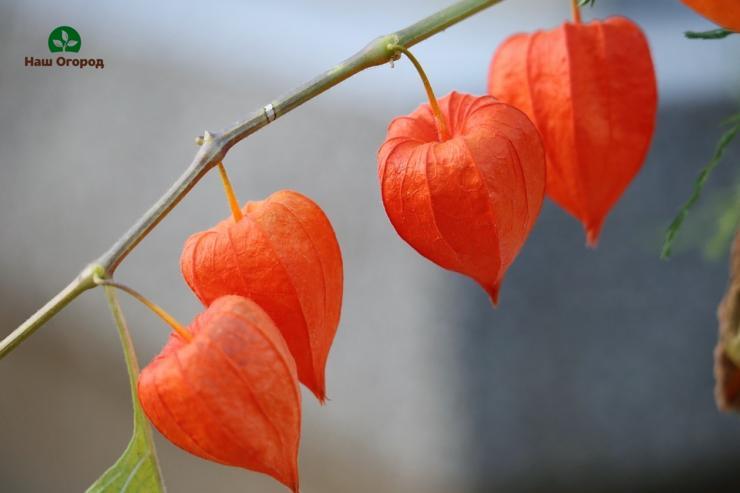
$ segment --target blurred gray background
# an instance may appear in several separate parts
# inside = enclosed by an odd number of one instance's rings
[[[501,306],[495,311],[471,281],[442,270],[417,255],[396,236],[383,212],[377,187],[375,154],[392,116],[411,112],[425,97],[417,76],[406,61],[362,73],[269,126],[232,150],[226,161],[240,199],[261,199],[280,188],[294,188],[316,199],[332,220],[344,253],[346,284],[342,321],[328,365],[329,404],[322,408],[304,392],[304,431],[300,459],[304,492],[481,492],[740,491],[740,417],[721,414],[714,408],[711,352],[716,338],[715,307],[726,285],[726,254],[709,261],[700,249],[716,229],[711,197],[732,197],[740,152],[736,144],[711,180],[701,208],[693,214],[675,258],[668,264],[657,260],[662,230],[689,193],[695,174],[708,158],[719,135],[718,122],[737,110],[740,85],[740,40],[687,41],[681,32],[714,27],[676,1],[600,0],[583,17],[625,14],[642,25],[652,44],[661,98],[657,130],[648,162],[607,221],[598,250],[587,251],[579,224],[549,202],[503,286]],[[193,157],[193,138],[205,129],[219,130],[345,57],[372,38],[407,25],[448,4],[447,0],[270,2],[96,2],[0,1],[0,336],[12,330],[106,248],[166,189]],[[0,363],[0,493],[83,491],[121,453],[131,433],[128,387],[117,338],[101,291],[91,290]],[[511,33],[557,25],[570,15],[567,0],[508,0],[414,48],[440,96],[453,89],[482,94],[491,53]],[[120,267],[116,278],[142,291],[185,323],[201,309],[179,275],[178,258],[184,238],[229,214],[216,174],[208,176]],[[285,491],[268,477],[195,459],[157,436],[165,479],[171,492]],[[83,38],[81,56],[105,58],[105,70],[24,68],[24,56],[46,57],[48,33],[59,24],[75,26]],[[148,362],[167,338],[167,329],[145,309],[125,298],[124,305],[142,364]]]

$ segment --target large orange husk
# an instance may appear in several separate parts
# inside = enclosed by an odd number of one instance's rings
[[[301,423],[301,400],[295,363],[282,336],[266,313],[252,301],[238,296],[226,296],[216,300],[190,324],[189,330],[193,337],[190,343],[173,334],[160,354],[141,372],[138,382],[138,395],[143,409],[156,428],[173,443],[191,453],[205,459],[232,466],[236,466],[268,474],[297,492],[298,488],[297,458]]]
[[[493,302],[497,302],[500,283],[524,242],[539,213],[543,199],[545,182],[545,165],[544,152],[537,130],[522,112],[489,96],[479,97],[453,92],[438,101],[452,137],[441,143],[430,106],[425,103],[410,115],[396,118],[389,125],[386,138],[378,153],[378,172],[383,202],[388,216],[399,235],[421,254],[442,267],[471,277],[487,291]]]
[[[682,2],[706,18],[723,27],[732,31],[740,32],[740,1],[736,0],[682,0]]]
[[[490,66],[488,89],[490,94],[523,110],[533,121],[541,133],[547,154],[547,195],[581,221],[587,233],[587,243],[595,246],[605,218],[643,164],[653,135],[657,104],[656,81],[649,48],[645,37],[637,25],[625,18],[616,17],[583,24],[566,23],[556,29],[512,36],[499,47]]]
[[[283,334],[297,365],[299,378],[322,402],[325,397],[325,368],[330,348],[338,326],[342,301],[343,273],[341,253],[331,224],[317,204],[297,192],[285,190],[274,193],[264,201],[248,202],[243,209],[244,217],[237,223],[230,217],[209,230],[192,235],[186,242],[180,260],[181,270],[189,286],[205,305],[226,294],[237,294],[252,299],[266,311]]]

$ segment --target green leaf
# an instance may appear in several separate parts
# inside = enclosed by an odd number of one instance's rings
[[[726,149],[740,130],[740,114],[730,117],[728,121],[736,123],[720,137],[712,157],[710,160],[700,172],[695,181],[693,191],[689,198],[679,211],[676,216],[667,229],[662,251],[661,256],[664,260],[669,258],[671,254],[671,248],[677,234],[690,210],[699,198],[708,178],[711,173],[721,160]]]
[[[87,493],[106,493],[111,492],[122,493],[131,492],[163,493],[165,490],[152,437],[151,428],[138,400],[136,389],[136,383],[139,372],[139,368],[132,340],[128,331],[125,320],[113,288],[105,286],[106,293],[112,314],[118,328],[127,366],[132,397],[134,422],[133,436],[122,456],[92,485],[87,489]]]
[[[715,229],[714,233],[704,247],[703,251],[706,258],[710,260],[718,260],[726,254],[735,235],[737,228],[740,223],[740,186],[735,185],[734,193],[727,194],[723,201],[721,211],[717,216],[715,220]]]
[[[720,125],[723,126],[729,125],[740,124],[740,113],[736,113],[738,114],[733,115],[722,121]]]
[[[720,28],[707,31],[700,32],[690,31],[686,31],[684,34],[686,38],[691,39],[703,39],[705,40],[722,39],[734,33],[735,32],[725,29]]]
[[[129,492],[165,492],[161,479],[155,451],[151,444],[151,435],[147,437],[147,431],[142,428],[149,426],[144,416],[140,415],[135,418],[134,433],[132,438],[122,456],[92,485],[85,491],[89,493],[116,492],[120,493]]]

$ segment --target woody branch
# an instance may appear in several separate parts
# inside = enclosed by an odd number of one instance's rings
[[[109,250],[89,265],[65,288],[4,339],[0,343],[0,358],[4,357],[80,294],[96,286],[94,277],[112,277],[116,269],[125,258],[168,214],[199,181],[210,170],[221,162],[231,147],[276,119],[352,76],[368,68],[385,64],[399,56],[396,46],[408,48],[503,0],[462,0],[403,29],[375,39],[357,53],[313,79],[256,111],[246,120],[222,132],[207,132],[196,140],[200,147],[193,160],[184,172],[151,208],[143,214],[129,230],[119,238]]]

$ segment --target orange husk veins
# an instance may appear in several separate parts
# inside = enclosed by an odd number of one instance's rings
[[[267,314],[252,301],[238,296],[225,296],[216,300],[190,324],[191,341],[185,344],[179,336],[172,335],[160,354],[141,372],[138,382],[138,394],[143,410],[156,428],[175,445],[199,457],[227,465],[240,467],[270,475],[296,492],[299,486],[297,460],[301,422],[301,400],[295,363],[281,334]]]
[[[537,130],[522,112],[489,96],[479,97],[453,92],[438,101],[451,137],[440,143],[433,113],[428,104],[423,104],[410,115],[396,118],[389,125],[386,138],[378,153],[378,172],[383,202],[387,215],[400,236],[421,254],[442,267],[473,278],[488,294],[494,304],[498,302],[499,287],[506,271],[514,260],[539,214],[544,194],[545,172],[544,152]]]
[[[587,235],[587,244],[596,245],[605,218],[641,167],[647,154],[654,130],[657,105],[657,89],[653,65],[647,41],[638,26],[626,18],[614,17],[605,20],[578,24],[566,23],[556,29],[512,36],[497,49],[490,66],[488,88],[490,94],[519,108],[530,117],[541,133],[547,155],[547,195],[582,222]]]
[[[720,26],[735,32],[740,32],[740,3],[736,0],[682,0],[684,4],[688,6],[696,12]]]
[[[299,193],[287,190],[274,193],[264,201],[247,203],[242,209],[243,218],[236,222],[230,217],[209,230],[192,235],[186,242],[180,260],[181,269],[186,282],[205,305],[226,294],[237,294],[252,299],[265,310],[282,333],[297,364],[299,379],[323,402],[325,398],[325,366],[340,318],[343,284],[343,269],[340,249],[330,222],[318,205]]]

